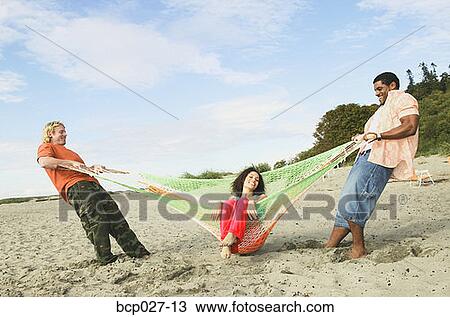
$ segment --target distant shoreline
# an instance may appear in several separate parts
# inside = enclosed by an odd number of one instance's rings
[[[16,204],[28,202],[32,201],[39,202],[58,200],[61,199],[60,195],[54,195],[34,196],[20,197],[16,197],[4,198],[0,199],[0,205],[12,204]],[[109,191],[110,194],[127,193],[131,191],[129,191]]]

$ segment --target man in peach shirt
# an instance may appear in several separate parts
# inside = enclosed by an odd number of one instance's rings
[[[97,259],[102,265],[114,262],[118,257],[111,253],[110,235],[115,238],[117,242],[127,255],[140,258],[150,254],[138,239],[135,234],[130,228],[114,200],[100,185],[96,178],[80,172],[70,170],[70,168],[77,168],[96,173],[104,172],[104,167],[99,165],[87,167],[84,162],[78,154],[65,147],[67,134],[64,124],[58,121],[54,121],[46,124],[43,131],[43,141],[38,150],[38,163],[44,168],[61,197],[74,207],[88,238],[94,246]]]
[[[390,177],[401,179],[410,179],[414,174],[413,161],[418,145],[418,132],[419,116],[417,100],[409,94],[399,90],[399,79],[394,73],[386,72],[377,76],[373,81],[375,93],[381,105],[365,125],[363,134],[355,136],[354,140],[363,141],[357,159],[350,172],[342,190],[337,210],[335,223],[326,247],[337,247],[342,240],[351,232],[353,241],[350,256],[354,258],[360,258],[367,254],[364,241],[364,226],[375,208],[376,204]]]

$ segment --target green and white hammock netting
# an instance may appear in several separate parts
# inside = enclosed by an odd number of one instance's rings
[[[252,253],[262,246],[276,223],[302,195],[309,187],[332,169],[343,162],[346,158],[359,148],[359,142],[351,141],[330,150],[296,163],[262,173],[263,178],[266,188],[267,197],[257,203],[256,207],[259,221],[248,221],[246,232],[243,239],[239,245],[239,253]],[[123,186],[134,191],[148,194],[154,197],[156,195],[160,202],[166,204],[169,208],[186,215],[213,234],[216,238],[220,239],[220,223],[210,216],[220,208],[220,202],[229,198],[231,184],[236,175],[227,176],[221,179],[191,179],[172,177],[161,177],[143,173],[141,174],[148,186],[144,189],[126,184],[109,178],[94,176]],[[208,197],[217,199],[215,204],[208,204],[200,203],[200,197]]]

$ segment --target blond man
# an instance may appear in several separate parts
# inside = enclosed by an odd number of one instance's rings
[[[55,187],[62,197],[66,201],[74,207],[88,238],[94,246],[97,259],[102,265],[114,262],[118,256],[111,253],[110,235],[114,237],[126,254],[132,257],[143,257],[150,254],[138,239],[129,226],[115,202],[99,183],[97,179],[86,174],[74,171],[67,168],[86,169],[98,173],[104,170],[104,166],[98,165],[87,167],[81,157],[73,151],[65,147],[67,134],[64,124],[58,121],[53,121],[46,124],[43,130],[43,143],[39,146],[37,156],[39,165],[44,168]]]

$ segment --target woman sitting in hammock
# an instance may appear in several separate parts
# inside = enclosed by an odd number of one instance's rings
[[[220,216],[220,226],[222,245],[221,254],[222,258],[229,258],[233,252],[238,253],[238,246],[244,235],[247,223],[247,217],[249,221],[257,221],[258,217],[255,206],[255,203],[266,197],[265,192],[265,188],[262,176],[254,167],[249,167],[240,173],[240,174],[233,182],[231,187],[233,196],[222,204]]]

